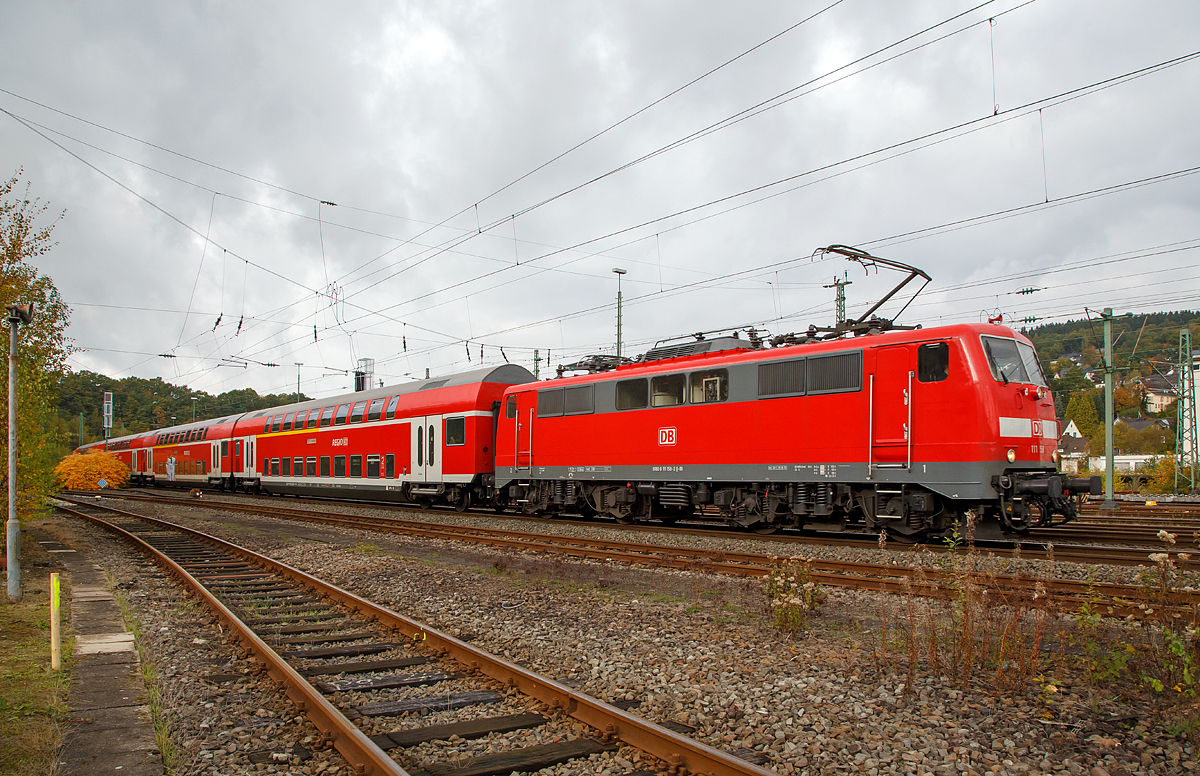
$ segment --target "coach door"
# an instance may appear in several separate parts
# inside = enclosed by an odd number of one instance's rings
[[[244,441],[240,439],[230,441],[231,449],[230,472],[235,473],[240,473],[243,471],[244,445]]]
[[[877,350],[876,369],[871,376],[872,462],[875,468],[907,468],[911,466],[912,392],[914,377],[911,350],[902,346]]]
[[[220,476],[222,471],[222,460],[220,452],[220,442],[213,442],[211,445],[211,467],[210,474],[216,476]]]
[[[413,464],[412,480],[416,482],[442,482],[442,454],[443,450],[442,433],[443,416],[438,415],[419,417],[413,417],[411,423],[411,460]]]

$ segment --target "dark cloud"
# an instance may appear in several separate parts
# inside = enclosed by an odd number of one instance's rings
[[[1081,316],[1085,306],[1138,310],[1197,307],[1200,187],[1191,175],[1085,198],[1076,196],[1200,165],[1195,119],[1199,60],[1032,111],[1015,108],[1195,51],[1200,13],[1194,3],[995,2],[822,81],[812,79],[974,7],[972,2],[848,0],[494,195],[559,154],[831,3],[827,1],[718,6],[683,3],[199,4],[9,4],[0,14],[0,40],[7,62],[0,88],[48,107],[0,93],[0,108],[42,126],[46,140],[8,116],[0,116],[0,169],[24,168],[37,193],[67,213],[44,265],[74,307],[75,366],[116,375],[158,375],[215,392],[248,385],[262,391],[288,390],[302,361],[307,392],[340,392],[357,357],[373,357],[382,380],[464,369],[480,357],[531,362],[535,348],[559,362],[614,345],[615,266],[624,268],[626,340],[635,353],[663,337],[750,323],[788,332],[832,317],[831,278],[850,271],[850,310],[863,309],[896,281],[837,261],[808,259],[819,245],[849,242],[925,269],[936,279],[905,317],[930,323],[972,320],[998,308],[1013,316]],[[603,178],[607,173],[803,84],[795,99]],[[880,154],[872,152],[970,121],[976,124]],[[862,72],[857,70],[951,32],[949,37]],[[599,177],[595,182],[525,213],[528,208]],[[1025,285],[1047,289],[1029,297],[1012,294]]]

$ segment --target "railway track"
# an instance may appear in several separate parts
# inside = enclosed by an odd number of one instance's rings
[[[577,558],[742,577],[763,578],[779,565],[776,556],[754,553],[649,544],[628,541],[454,525],[437,525],[424,521],[339,514],[323,514],[310,510],[269,505],[221,502],[189,504],[271,517],[440,540],[469,542],[503,549],[554,554]],[[810,561],[814,580],[821,585],[891,593],[907,593],[946,599],[958,596],[967,581],[1006,597],[1045,601],[1068,611],[1100,603],[1117,616],[1141,616],[1148,592],[1138,586],[1045,579],[996,574],[974,574],[951,568],[933,568],[817,559]],[[1194,621],[1200,614],[1200,593],[1178,592],[1154,605],[1168,604]],[[1089,562],[1096,563],[1096,547],[1087,547]],[[1139,552],[1137,558],[1146,563],[1146,552]],[[168,502],[179,504],[179,499],[167,498]],[[1059,548],[1052,553],[1061,559]]]
[[[1007,541],[981,540],[974,543],[975,549],[999,555],[1007,554],[1026,558],[1128,566],[1145,565],[1148,553],[1167,549],[1156,533],[1164,526],[1146,526],[1126,532],[1112,531],[1096,540],[1120,544],[1130,543],[1137,546],[1103,546],[1079,543],[1088,537],[1076,525],[1059,529],[1038,529],[1029,537]],[[651,523],[619,526],[620,532],[632,534],[658,534],[727,539],[732,535],[744,535],[759,541],[792,544],[853,547],[873,550],[880,546],[878,536],[852,533],[785,531],[769,534],[745,534],[727,527],[713,528],[702,524],[675,523],[668,525]],[[340,500],[306,499],[299,503],[336,509],[358,506],[380,511],[431,514],[458,514],[451,509],[428,512],[414,507],[383,503]],[[285,509],[276,498],[228,496],[211,498],[209,503],[232,504],[231,509],[269,514],[271,510]],[[183,495],[168,495],[158,492],[129,490],[105,493],[105,497],[158,499],[162,503],[194,503],[193,499]],[[966,552],[970,547],[951,548],[942,543],[920,545],[892,542],[886,546],[893,551]],[[616,522],[601,519],[555,517],[552,524],[588,527],[616,527]],[[1173,549],[1182,551],[1199,541],[1190,529],[1175,526],[1165,530],[1178,536],[1179,546]],[[543,517],[504,513],[504,521],[526,525],[546,525]],[[1200,550],[1195,559],[1182,564],[1183,568],[1200,569]],[[429,520],[413,521],[414,526],[428,525]],[[246,504],[260,505],[261,509],[243,508]],[[491,509],[476,514],[493,516]],[[315,511],[310,509],[294,509],[295,513]],[[94,491],[82,495],[95,496]]]
[[[668,774],[765,775],[768,771],[523,668],[272,559],[186,527],[75,498],[75,508],[58,508],[113,532],[150,555],[206,604],[322,733],[321,745],[335,747],[357,774],[390,774],[394,776],[478,776],[537,770],[561,762],[631,745],[662,761],[662,770]],[[404,751],[424,742],[476,738],[518,729],[545,729],[544,743],[464,760],[431,763],[407,761]],[[467,720],[415,726],[424,713],[472,709]],[[591,735],[572,735],[572,721],[585,724]]]

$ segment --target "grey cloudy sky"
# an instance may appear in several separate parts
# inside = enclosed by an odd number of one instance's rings
[[[359,3],[5,3],[0,11],[0,174],[22,167],[36,194],[67,214],[55,231],[59,246],[41,263],[73,308],[74,367],[117,376],[158,376],[214,393],[247,386],[264,393],[294,391],[297,367],[310,396],[341,393],[357,358],[375,358],[377,378],[389,383],[472,368],[508,359],[532,367],[534,348],[556,364],[614,348],[616,275],[622,266],[626,354],[643,352],[657,340],[696,331],[755,325],[777,334],[833,322],[832,278],[849,272],[849,312],[860,312],[901,278],[893,273],[869,274],[841,259],[811,259],[815,248],[839,242],[920,267],[934,279],[901,320],[928,325],[979,320],[991,314],[1064,320],[1104,306],[1131,311],[1200,307],[1200,132],[1200,6],[1191,0],[1140,3],[1087,0],[714,2],[529,2]]]

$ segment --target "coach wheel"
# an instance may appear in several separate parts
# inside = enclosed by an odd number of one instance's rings
[[[461,492],[459,500],[455,504],[455,508],[457,512],[462,513],[466,511],[469,508],[471,500],[471,493],[467,489]]]
[[[767,524],[765,525],[756,525],[752,527],[754,533],[762,535],[768,535],[776,533],[779,527],[777,524]]]
[[[416,503],[419,509],[424,511],[430,509],[432,503],[430,499],[426,498],[419,498]]]
[[[635,520],[633,516],[627,513],[615,515],[616,522],[622,525],[629,525],[634,524]]]

